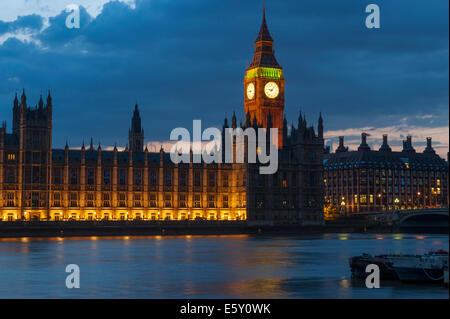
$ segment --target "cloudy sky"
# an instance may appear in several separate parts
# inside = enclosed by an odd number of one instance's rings
[[[202,119],[204,126],[221,126],[225,116],[230,117],[234,111],[243,119],[243,75],[253,53],[254,43],[261,22],[262,0],[198,0],[180,1],[158,0],[1,0],[0,5],[0,119],[5,120],[10,131],[14,93],[25,88],[29,104],[37,104],[40,93],[51,89],[54,100],[54,147],[63,147],[67,138],[70,146],[77,146],[93,137],[96,143],[125,145],[134,103],[139,102],[147,141],[167,141],[171,130],[179,126],[191,128],[193,119]],[[382,134],[388,134],[391,145],[398,149],[406,135],[411,134],[417,150],[423,150],[426,136],[431,136],[436,149],[443,157],[447,154],[449,128],[448,1],[436,0],[381,1],[336,0],[266,0],[268,25],[275,40],[276,57],[286,72],[286,112],[289,123],[296,123],[300,108],[306,114],[307,120],[316,122],[319,112],[323,112],[328,145],[335,147],[338,135],[345,135],[347,144],[352,148],[358,146],[361,130],[370,133],[369,143],[378,149]],[[377,3],[381,10],[381,29],[365,28],[365,6],[370,3]],[[67,4],[81,5],[81,29],[68,29],[65,25]]]

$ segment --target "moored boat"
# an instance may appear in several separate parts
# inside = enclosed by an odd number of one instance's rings
[[[365,253],[359,256],[352,257],[349,259],[349,263],[352,274],[356,277],[365,277],[369,274],[366,273],[366,267],[371,264],[374,264],[378,266],[380,270],[380,280],[397,280],[399,279],[397,274],[392,266],[394,260],[400,260],[406,258],[420,258],[420,255],[402,255],[400,254],[382,255],[373,256],[369,254]]]
[[[444,269],[448,264],[448,252],[441,250],[437,251],[433,251],[420,257],[419,259],[415,258],[406,258],[392,261],[392,266],[400,280],[406,282],[444,282]]]

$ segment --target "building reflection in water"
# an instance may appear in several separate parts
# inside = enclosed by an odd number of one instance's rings
[[[325,234],[316,236],[250,236],[246,235],[232,236],[148,236],[144,237],[128,236],[115,237],[31,238],[0,239],[0,263],[2,267],[0,274],[0,297],[18,297],[39,296],[43,298],[61,297],[76,298],[187,298],[349,298],[369,296],[363,282],[355,282],[351,279],[347,258],[366,252],[373,254],[390,253],[419,253],[428,251],[433,248],[444,248],[449,238],[439,235],[391,234]],[[65,266],[71,263],[79,264],[82,274],[83,291],[69,291],[64,288]],[[389,296],[390,288],[386,288],[378,297]],[[411,292],[397,288],[405,298]]]

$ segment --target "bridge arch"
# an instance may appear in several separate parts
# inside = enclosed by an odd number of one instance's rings
[[[431,212],[427,212],[411,214],[405,214],[398,220],[397,225],[403,228],[447,228],[448,230],[449,224],[449,215],[448,211]]]

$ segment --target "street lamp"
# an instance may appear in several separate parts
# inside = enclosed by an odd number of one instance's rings
[[[395,198],[394,203],[395,201],[396,209],[398,209],[399,199],[397,198]]]

